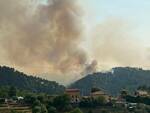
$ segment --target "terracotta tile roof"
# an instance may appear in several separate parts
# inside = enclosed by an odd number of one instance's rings
[[[78,89],[67,89],[64,91],[69,92],[80,92],[80,90]]]

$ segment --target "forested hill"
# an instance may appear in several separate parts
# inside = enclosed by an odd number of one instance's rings
[[[77,81],[70,86],[70,87],[74,88],[78,88],[81,89],[82,93],[82,94],[87,95],[89,94],[92,87],[95,87],[103,89],[109,94],[114,95],[116,95],[120,93],[120,90],[124,89],[124,88],[128,90],[128,91],[132,93],[140,86],[147,85],[145,86],[150,86],[150,70],[144,70],[137,68],[133,68],[125,67],[127,68],[120,67],[116,67],[118,68],[114,68],[109,72],[102,73],[102,72],[92,74],[85,77]]]
[[[64,90],[64,86],[60,85],[57,83],[53,81],[50,81],[35,77],[31,76],[27,76],[27,75],[21,72],[17,71],[13,68],[5,67],[6,66],[1,67],[0,65],[0,86],[13,86],[20,89],[27,90],[39,93],[39,92],[43,93],[42,92],[50,94],[58,94],[63,92]]]

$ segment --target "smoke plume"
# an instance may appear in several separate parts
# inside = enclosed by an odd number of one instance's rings
[[[121,19],[111,18],[108,19],[102,22],[97,26],[93,36],[94,37],[92,41],[93,45],[92,47],[93,52],[95,59],[101,62],[101,68],[104,69],[109,69],[116,66],[123,66],[146,67],[144,68],[148,67],[148,57],[147,59],[148,53],[147,48],[143,46],[142,42],[139,41],[137,37],[136,38],[134,34],[133,27],[128,22]]]
[[[35,74],[43,72],[50,73],[61,74],[80,73],[86,68],[87,64],[87,57],[85,52],[79,47],[80,41],[82,37],[82,20],[79,7],[74,1],[70,0],[49,0],[47,4],[43,5],[39,4],[38,0],[0,0],[0,30],[1,48],[3,48],[7,61],[12,65],[20,68],[31,73],[35,73]]]
[[[0,63],[6,65],[12,66],[18,69],[27,73],[33,74],[37,74],[42,73],[43,77],[51,79],[60,81],[62,83],[70,82],[71,80],[75,80],[81,77],[81,75],[87,74],[95,72],[98,67],[105,69],[111,68],[115,66],[122,66],[149,67],[150,62],[149,57],[149,52],[138,39],[133,34],[132,29],[128,24],[128,23],[118,19],[109,18],[109,19],[102,22],[94,29],[94,34],[90,37],[86,37],[88,44],[84,45],[89,50],[89,54],[81,48],[81,42],[84,35],[82,30],[84,30],[82,19],[82,12],[76,0],[48,0],[46,5],[39,2],[42,0],[0,0]],[[94,61],[90,62],[88,58],[95,59]],[[97,61],[101,63],[99,67]]]

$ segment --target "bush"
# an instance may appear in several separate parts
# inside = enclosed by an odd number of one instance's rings
[[[36,106],[32,109],[32,113],[41,113],[41,107],[40,106]]]
[[[108,110],[104,109],[100,112],[103,113],[110,113]]]
[[[93,113],[92,110],[89,110],[88,113]]]
[[[68,108],[70,108],[70,97],[67,95],[60,95],[62,96],[58,96],[55,98],[54,99],[53,103],[55,107],[59,110],[63,111],[67,111]],[[66,110],[66,108],[67,108],[67,109]]]
[[[17,89],[16,88],[12,86],[12,88],[11,86],[8,93],[9,97],[16,97],[17,95]]]
[[[32,108],[34,108],[36,106],[41,106],[41,104],[39,100],[35,100],[33,103]]]
[[[147,112],[150,113],[150,106],[147,106],[146,109]]]
[[[48,113],[57,113],[57,109],[54,107],[50,106],[48,109]]]
[[[69,113],[84,113],[78,108],[75,109]]]
[[[2,104],[6,101],[5,100],[4,98],[0,98],[0,104]]]
[[[26,104],[32,105],[36,100],[36,97],[33,95],[29,95],[25,96],[24,100]]]
[[[48,111],[45,105],[43,104],[41,104],[41,113],[48,113]]]
[[[39,95],[37,98],[43,105],[46,101],[46,97],[45,99],[44,95]]]
[[[96,99],[97,105],[105,105],[107,102],[104,96],[100,96]]]
[[[33,113],[48,113],[46,106],[43,104],[41,104],[39,100],[38,100],[34,101],[34,102],[32,106],[32,109]]]
[[[70,104],[65,106],[64,105],[64,110],[67,111],[71,111],[72,109],[72,105]]]
[[[94,104],[94,100],[91,98],[83,98],[80,103],[80,107],[88,107],[86,108],[90,107],[94,107],[95,105]]]

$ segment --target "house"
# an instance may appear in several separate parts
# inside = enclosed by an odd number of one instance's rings
[[[103,96],[106,100],[108,103],[111,99],[110,100],[111,97],[110,96],[106,94],[103,90],[96,88],[95,90],[95,88],[91,90],[91,97],[93,98],[97,98],[101,96]]]
[[[149,95],[147,91],[139,90],[138,90],[135,92],[135,96],[148,96]]]
[[[127,104],[126,99],[122,98],[122,96],[118,96],[115,100],[115,106],[122,107],[126,107],[127,109],[128,102]]]
[[[17,101],[24,100],[24,97],[19,96],[18,98],[17,96],[17,100],[19,100]]]
[[[91,96],[94,97],[102,96],[106,96],[106,94],[102,91],[98,91],[94,92],[91,92]]]
[[[78,89],[66,89],[65,93],[71,97],[71,103],[74,104],[78,104],[80,101],[80,90]]]

